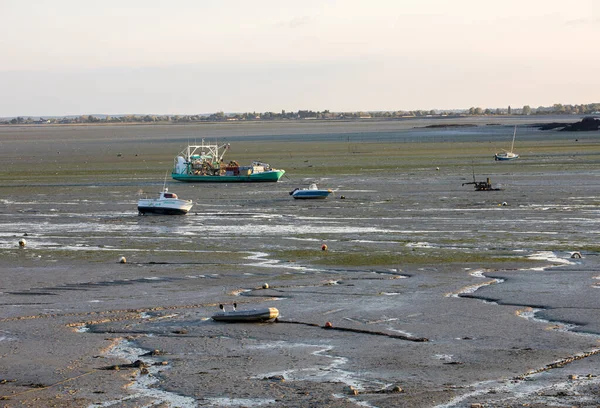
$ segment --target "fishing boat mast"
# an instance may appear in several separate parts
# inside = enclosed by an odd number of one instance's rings
[[[188,145],[186,149],[182,154],[185,154],[185,159],[189,162],[194,154],[195,155],[197,151],[200,151],[201,158],[206,158],[210,157],[214,161],[221,162],[226,152],[230,147],[230,143],[225,143],[219,146],[218,144],[206,144],[203,138],[201,145]],[[219,150],[223,150],[219,155]]]

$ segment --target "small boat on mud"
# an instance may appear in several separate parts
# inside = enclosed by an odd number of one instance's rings
[[[172,173],[172,179],[185,182],[218,182],[222,183],[237,182],[277,182],[284,174],[286,170],[276,169],[272,168],[269,164],[256,161],[246,166],[240,166],[238,162],[234,161],[224,162],[223,158],[226,151],[230,148],[230,144],[224,144],[220,146],[216,144],[205,144],[203,139],[201,145],[189,145],[175,157],[174,167]]]
[[[499,191],[502,189],[493,187],[491,183],[490,178],[487,178],[486,181],[478,181],[468,182],[462,183],[462,186],[471,184],[474,185],[475,191]]]
[[[214,321],[225,322],[263,322],[275,319],[279,316],[279,312],[277,308],[272,307],[268,308],[255,309],[238,311],[239,310],[225,311],[222,305],[220,305],[222,312],[217,313],[211,317]]]
[[[315,183],[313,183],[307,188],[297,188],[293,190],[289,193],[294,199],[324,199],[328,197],[332,193],[332,189],[319,189]]]
[[[502,190],[500,188],[496,188],[492,186],[491,181],[489,177],[484,181],[476,181],[474,167],[473,170],[473,180],[472,182],[468,182],[462,183],[462,186],[467,185],[474,185],[475,191],[498,191]]]
[[[138,211],[139,215],[144,215],[148,213],[166,215],[186,215],[193,205],[193,200],[187,200],[179,199],[176,193],[168,192],[168,188],[164,187],[160,193],[158,198],[140,198],[138,201]]]
[[[514,130],[513,137],[510,151],[506,151],[499,153],[495,153],[494,157],[496,161],[507,161],[516,159],[520,156],[518,154],[513,152],[516,133],[516,127],[515,125]]]

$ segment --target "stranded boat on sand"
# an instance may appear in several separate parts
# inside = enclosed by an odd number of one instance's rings
[[[293,190],[289,193],[294,199],[324,199],[328,197],[332,193],[332,189],[319,189],[315,183],[313,183],[307,188],[297,188]]]
[[[214,321],[223,322],[264,322],[276,319],[279,315],[278,309],[273,307],[240,311],[236,310],[236,306],[234,303],[234,309],[231,311],[225,311],[224,305],[220,305],[221,312],[215,314],[211,317]]]
[[[269,164],[255,161],[251,165],[245,166],[240,166],[235,160],[228,163],[223,162],[223,156],[230,146],[229,144],[224,144],[220,146],[216,144],[205,144],[203,140],[201,145],[190,145],[176,156],[174,166],[172,173],[172,178],[179,181],[190,182],[276,182],[282,177],[285,172],[284,170],[273,169]]]
[[[516,135],[516,127],[515,125],[514,130],[513,137],[510,151],[505,151],[500,153],[496,153],[493,158],[497,161],[505,161],[514,160],[520,157],[519,156],[518,154],[513,152],[514,147],[514,143]]]
[[[138,211],[139,215],[145,215],[146,213],[172,215],[185,215],[191,208],[193,204],[192,200],[185,200],[179,199],[175,193],[168,192],[168,188],[165,187],[162,192],[160,192],[158,198],[142,198],[138,200]]]

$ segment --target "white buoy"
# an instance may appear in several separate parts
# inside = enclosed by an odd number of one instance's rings
[[[264,283],[262,287],[264,288],[262,289],[268,289],[269,287],[268,283]]]
[[[119,263],[124,263],[122,264],[126,263],[126,259],[123,255],[121,258],[120,256]]]
[[[25,247],[26,245],[26,240],[22,238],[22,239],[19,240],[18,243],[21,248]]]

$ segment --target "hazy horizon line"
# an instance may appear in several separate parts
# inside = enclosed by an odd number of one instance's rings
[[[73,114],[27,115],[0,116],[2,120],[17,118],[66,118],[87,116],[100,117],[105,117],[110,116],[114,117],[135,116],[208,116],[221,112],[225,115],[231,115],[251,113],[261,114],[262,113],[282,113],[280,112],[292,113],[304,111],[319,113],[328,112],[333,114],[354,113],[362,112],[366,113],[405,112],[429,112],[433,111],[437,114],[442,113],[462,113],[467,112],[472,108],[488,109],[494,111],[500,109],[505,110],[509,109],[519,111],[523,109],[523,107],[528,106],[534,111],[540,108],[548,109],[556,105],[569,106],[581,106],[600,104],[600,102],[594,102],[590,103],[568,104],[556,104],[545,106],[532,107],[528,105],[513,107],[509,105],[505,107],[482,108],[473,106],[468,108],[438,109],[434,108],[428,109],[391,109],[383,110],[379,109],[365,110],[316,110],[309,109],[289,110],[283,109],[276,111],[271,110],[259,111],[230,111],[226,112],[219,110],[213,112],[201,113],[91,113]],[[565,113],[565,115],[572,114],[577,113]]]

